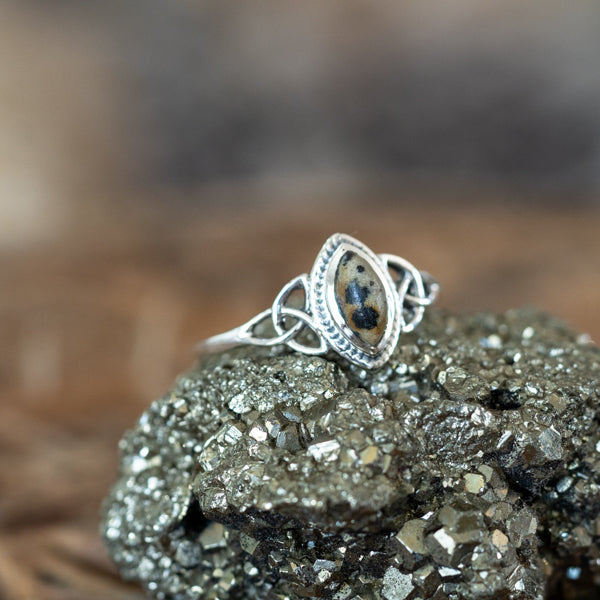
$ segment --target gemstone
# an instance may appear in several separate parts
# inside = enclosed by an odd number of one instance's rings
[[[356,252],[348,250],[342,255],[337,266],[334,282],[336,302],[343,320],[360,341],[373,347],[377,346],[385,333],[387,322],[387,303],[384,285],[369,261]]]

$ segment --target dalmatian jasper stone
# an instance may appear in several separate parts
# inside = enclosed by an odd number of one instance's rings
[[[341,258],[336,270],[334,284],[337,305],[345,323],[362,343],[375,347],[382,340],[387,324],[387,304],[384,286],[370,264],[356,253],[348,250]]]

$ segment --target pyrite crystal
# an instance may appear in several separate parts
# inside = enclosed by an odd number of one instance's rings
[[[242,347],[206,358],[178,380],[173,390],[154,403],[122,440],[119,479],[104,504],[102,534],[123,576],[139,581],[155,599],[292,600],[303,598],[333,598],[337,600],[587,599],[600,598],[600,351],[556,319],[533,311],[457,316],[432,311],[413,334],[404,334],[388,365],[372,373],[344,362],[297,354],[281,348]]]

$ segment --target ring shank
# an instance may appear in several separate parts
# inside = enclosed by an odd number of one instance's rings
[[[210,337],[201,341],[195,346],[195,350],[201,355],[214,353],[223,351],[239,345],[247,343],[247,339],[239,333],[245,328],[242,326]]]

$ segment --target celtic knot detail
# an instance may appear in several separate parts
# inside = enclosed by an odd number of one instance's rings
[[[247,343],[264,346],[270,346],[285,344],[293,350],[310,355],[322,355],[329,349],[321,337],[310,312],[308,288],[308,277],[305,273],[293,279],[284,286],[275,299],[271,308],[267,309],[252,319],[241,328],[239,336],[246,339]],[[319,342],[319,346],[312,346],[300,342],[295,338],[306,328],[310,328]],[[293,293],[299,291],[304,294],[303,310],[292,307],[287,304]],[[268,322],[277,335],[270,337],[261,337],[256,331]]]

